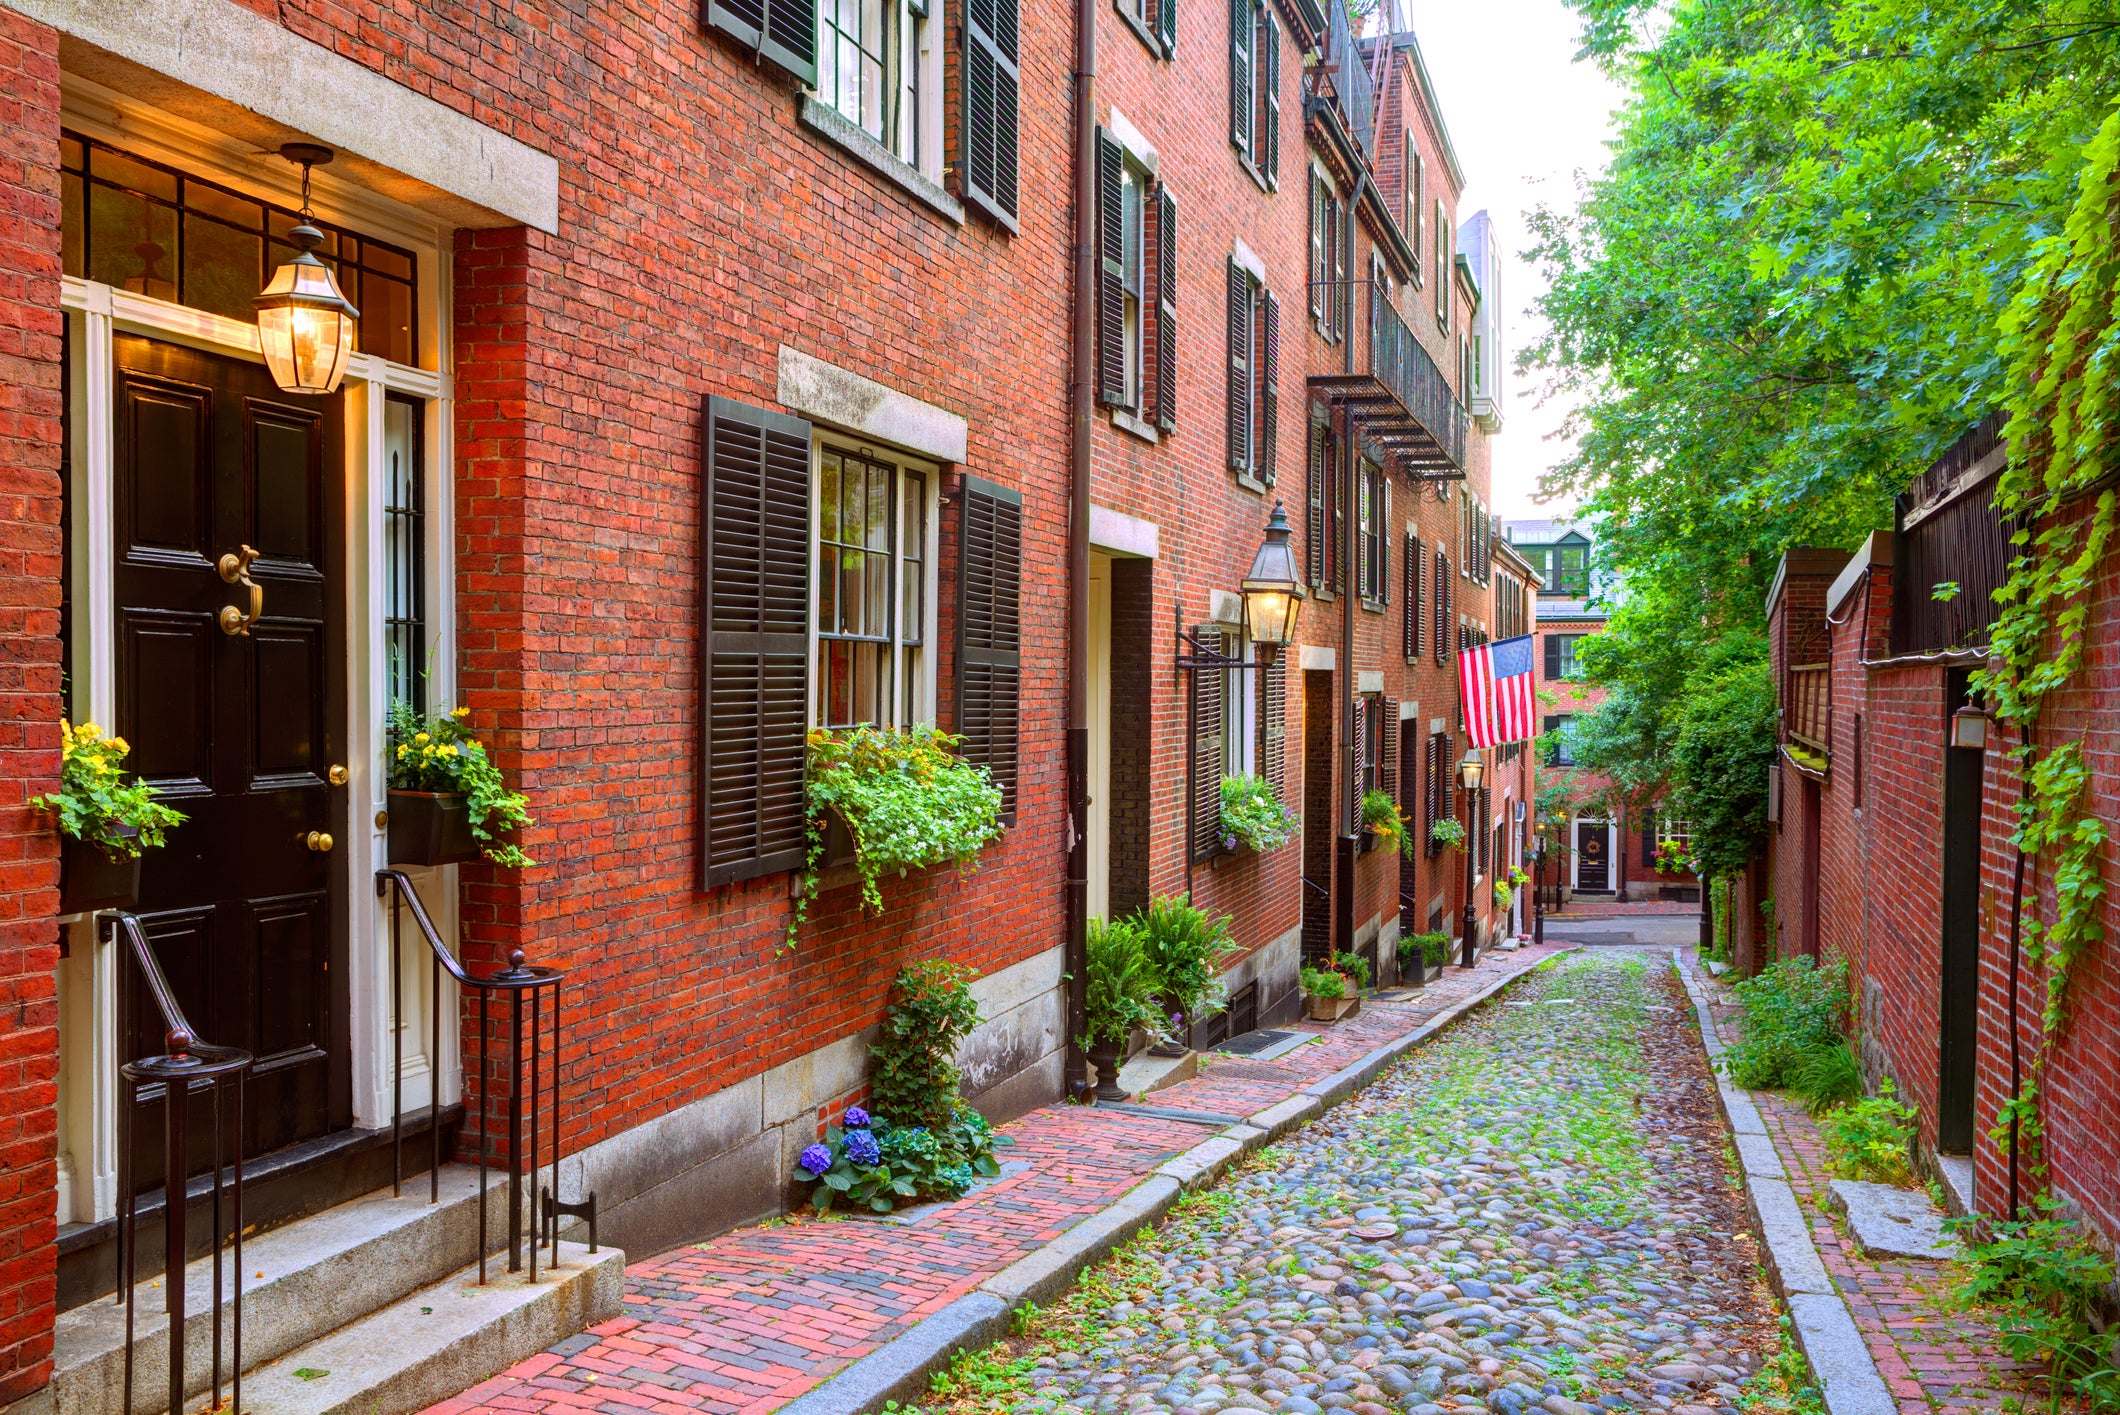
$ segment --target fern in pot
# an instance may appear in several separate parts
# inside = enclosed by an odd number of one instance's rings
[[[1193,1023],[1214,1017],[1226,1006],[1227,998],[1220,974],[1222,962],[1234,951],[1228,915],[1217,918],[1192,905],[1188,894],[1156,897],[1134,919],[1142,934],[1144,950],[1156,975],[1158,991],[1172,1037],[1153,1048],[1157,1055],[1182,1056],[1186,1049],[1183,1040]]]
[[[1123,1101],[1128,1097],[1116,1079],[1131,1035],[1137,1028],[1159,1043],[1168,1036],[1168,1021],[1159,999],[1160,978],[1150,959],[1140,923],[1132,919],[1108,922],[1091,919],[1086,938],[1085,1003],[1086,1035],[1080,1040],[1097,1072],[1096,1098],[1107,1101]]]

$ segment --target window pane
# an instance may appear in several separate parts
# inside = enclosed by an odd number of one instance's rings
[[[408,283],[365,270],[361,276],[359,297],[355,302],[360,311],[359,336],[361,350],[408,366],[415,363],[417,346],[413,324],[412,291]]]
[[[839,633],[865,633],[865,553],[859,550],[842,548],[839,553],[840,609],[839,621],[834,627]]]
[[[246,232],[194,214],[184,215],[183,302],[189,306],[247,322],[257,319],[253,300],[260,288],[261,237],[252,232]]]
[[[361,253],[362,263],[370,270],[408,282],[413,278],[412,258],[404,253],[396,251],[372,241],[366,241],[362,243]]]
[[[390,699],[406,701],[417,710],[426,709],[426,633],[423,602],[424,536],[420,443],[422,424],[420,405],[395,397],[386,400],[384,438],[384,568],[386,669]]]
[[[264,226],[265,216],[262,204],[236,196],[204,182],[187,181],[184,190],[186,207],[190,210],[214,216],[247,231],[256,232]]]
[[[841,459],[837,453],[828,450],[821,456],[820,513],[819,534],[823,540],[834,541],[839,540],[838,517],[840,495]]]
[[[873,463],[868,466],[867,483],[867,532],[866,545],[871,550],[888,551],[890,547],[890,531],[889,468]]]
[[[84,279],[86,273],[83,201],[84,179],[76,175],[69,174],[62,177],[62,237],[64,274]]]
[[[922,649],[916,645],[903,650],[904,680],[902,723],[909,725],[924,721],[929,716],[925,702],[925,680]]]
[[[137,293],[170,300],[176,297],[174,262],[177,240],[177,214],[172,208],[155,205],[135,195],[104,186],[90,186],[89,278]]]
[[[173,203],[178,200],[178,181],[174,174],[113,151],[97,147],[90,154],[90,172],[96,177],[105,179],[135,191]]]
[[[924,597],[926,530],[926,480],[923,474],[908,471],[904,477],[905,525],[902,545],[903,565],[901,612],[902,639],[908,643],[920,643],[924,637],[925,602]],[[907,659],[910,685],[912,658]]]

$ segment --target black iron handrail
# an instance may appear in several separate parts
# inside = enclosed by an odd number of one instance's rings
[[[122,937],[165,1027],[165,1052],[121,1064],[120,1075],[126,1093],[119,1112],[120,1215],[118,1253],[118,1301],[125,1307],[124,1411],[130,1415],[133,1393],[138,1196],[134,1188],[131,1125],[144,1086],[160,1086],[164,1115],[164,1289],[169,1328],[169,1410],[185,1409],[188,1103],[193,1087],[206,1087],[212,1096],[212,1409],[219,1409],[222,1372],[223,1236],[231,1236],[234,1289],[230,1299],[232,1402],[240,1410],[242,1287],[242,1152],[244,1087],[254,1058],[248,1051],[200,1042],[158,963],[137,916],[124,910],[103,913],[113,945]],[[232,1228],[224,1226],[222,1212],[222,1087],[232,1081],[234,1094],[232,1130],[235,1138],[231,1187]],[[120,1017],[133,1017],[129,986],[121,984]],[[132,971],[120,968],[120,979],[131,979]]]
[[[1469,432],[1469,413],[1437,364],[1400,316],[1384,283],[1364,278],[1312,283],[1327,300],[1338,301],[1341,290],[1361,287],[1367,290],[1366,367],[1339,374],[1314,375],[1307,381],[1312,389],[1349,408],[1364,438],[1400,460],[1403,469],[1418,479],[1443,481],[1462,478]]]
[[[476,992],[479,1002],[477,1065],[481,1082],[476,1153],[478,1216],[477,1266],[481,1285],[487,1280],[487,1168],[491,1149],[487,1056],[491,995],[505,992],[509,999],[507,1158],[509,1186],[508,1232],[509,1272],[522,1270],[523,1197],[521,1048],[525,999],[529,1008],[529,1172],[532,1182],[528,1276],[535,1282],[541,1213],[555,1267],[558,1260],[558,1219],[562,1213],[587,1219],[592,1251],[596,1248],[595,1194],[573,1205],[559,1201],[561,1082],[559,1059],[561,1035],[560,985],[564,972],[527,963],[521,949],[510,951],[507,967],[485,976],[474,975],[449,951],[409,876],[389,867],[375,872],[377,897],[391,899],[390,926],[394,1055],[393,1196],[400,1192],[402,1176],[404,1029],[401,922],[408,909],[430,953],[430,1203],[439,1202],[440,1138],[441,975],[444,970],[462,987]],[[541,993],[551,993],[552,1037],[551,1188],[540,1195],[534,1183],[543,1148],[541,1128]]]

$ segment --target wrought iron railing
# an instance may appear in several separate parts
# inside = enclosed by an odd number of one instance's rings
[[[1362,365],[1343,373],[1311,376],[1311,389],[1346,407],[1360,425],[1362,436],[1400,459],[1406,469],[1417,474],[1441,472],[1454,478],[1465,465],[1469,415],[1448,380],[1393,306],[1387,285],[1366,279],[1320,283],[1317,293],[1328,302],[1338,301],[1344,286],[1365,289],[1366,336],[1360,346],[1365,356]]]
[[[1783,708],[1785,726],[1791,739],[1822,755],[1830,755],[1831,725],[1830,664],[1809,664],[1790,667],[1786,672]]]
[[[477,1265],[481,1285],[487,1281],[488,1168],[493,1156],[491,1129],[495,1097],[489,1094],[489,1038],[493,1030],[492,1005],[495,993],[507,997],[506,1157],[508,1180],[508,1272],[522,1271],[526,1168],[530,1180],[528,1278],[535,1282],[541,1235],[557,1265],[560,1217],[583,1217],[589,1228],[591,1251],[596,1247],[595,1194],[573,1204],[559,1201],[561,1078],[559,1061],[561,1037],[560,970],[527,964],[522,950],[511,951],[507,966],[483,977],[470,973],[448,949],[410,878],[400,870],[386,868],[375,873],[377,896],[389,899],[394,1039],[393,1195],[400,1193],[403,1171],[404,1061],[402,920],[409,913],[429,952],[431,1015],[430,1062],[439,1058],[441,1045],[441,977],[444,972],[477,997],[476,1066],[480,1081],[475,1148],[478,1215]],[[535,1181],[543,1151],[542,1009],[548,992],[551,1012],[551,1188],[540,1192]],[[440,1070],[430,1064],[430,1203],[439,1202],[440,1134]],[[528,1025],[527,1084],[522,1061],[526,1004]],[[528,1100],[528,1155],[523,1145],[524,1099]]]
[[[241,1411],[243,1112],[245,1084],[254,1059],[248,1051],[200,1042],[168,983],[136,915],[117,910],[102,915],[110,941],[130,954],[135,968],[120,967],[119,1016],[129,1019],[137,1014],[131,992],[136,970],[165,1027],[165,1051],[120,1065],[123,1102],[119,1107],[120,1217],[118,1235],[117,1301],[125,1308],[124,1412],[132,1410],[139,1205],[132,1151],[133,1112],[159,1098],[164,1110],[163,1289],[168,1325],[168,1410],[186,1409],[187,1231],[190,1098],[203,1089],[211,1098],[212,1410],[221,1408],[224,1288],[223,1239],[230,1240],[234,1286],[225,1304],[229,1312],[231,1395],[234,1409]],[[234,1094],[229,1132],[234,1138],[227,1223],[224,1219],[223,1119],[227,1092]]]
[[[1333,88],[1349,128],[1365,153],[1374,161],[1376,94],[1375,85],[1355,39],[1351,20],[1344,0],[1332,0],[1329,9],[1328,52],[1324,58],[1331,67]]]

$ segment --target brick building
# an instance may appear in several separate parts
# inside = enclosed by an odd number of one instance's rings
[[[1297,958],[1340,946],[1388,961],[1405,917],[1444,927],[1464,909],[1461,859],[1365,849],[1360,795],[1382,788],[1419,821],[1469,812],[1479,933],[1496,928],[1489,879],[1520,855],[1530,756],[1498,750],[1479,800],[1457,791],[1456,652],[1530,622],[1524,575],[1485,508],[1502,367],[1492,235],[1456,211],[1463,179],[1411,36],[1356,39],[1343,8],[1299,0],[1177,20],[1167,4],[1096,11],[1091,283],[1075,280],[1075,19],[1063,9],[897,0],[854,17],[809,4],[605,7],[568,28],[424,9],[214,0],[5,0],[4,343],[6,794],[0,796],[0,965],[12,1014],[0,1076],[8,1188],[0,1192],[0,1403],[46,1388],[62,1341],[58,1405],[86,1410],[118,1340],[85,1304],[111,1291],[124,1169],[115,1063],[164,1048],[120,945],[60,903],[59,841],[24,801],[56,781],[62,717],[125,734],[135,767],[193,818],[145,868],[135,912],[201,1037],[258,1053],[245,1221],[271,1231],[388,1182],[392,1121],[455,1145],[508,1087],[474,1017],[407,927],[403,1002],[394,1009],[382,723],[389,703],[464,707],[532,808],[527,871],[460,865],[410,873],[444,940],[481,974],[520,951],[566,973],[558,1197],[597,1196],[604,1243],[646,1253],[783,1208],[793,1156],[865,1086],[867,1045],[897,968],[938,955],[975,966],[985,1022],[961,1055],[972,1100],[997,1119],[1055,1099],[1081,1072],[1068,1040],[1071,859],[1099,916],[1185,889],[1237,922],[1231,1030],[1292,1012]],[[783,948],[804,851],[803,739],[810,726],[934,722],[958,732],[1005,789],[1009,829],[977,869],[886,881],[882,915],[863,914],[852,867],[830,860],[793,948]],[[325,257],[361,314],[342,388],[284,395],[262,369],[251,296],[283,260],[305,195],[284,143],[328,145],[312,194]],[[1286,503],[1309,584],[1297,644],[1275,654],[1245,644],[1238,588],[1275,502]],[[1223,849],[1214,802],[1226,772],[1266,774],[1306,816],[1302,843],[1262,859]],[[1072,314],[1093,305],[1087,495],[1071,470]],[[1088,704],[1078,789],[1070,789],[1070,688]],[[161,1200],[142,1161],[149,1272]],[[1087,601],[1087,652],[1070,653],[1071,596]]]
[[[2017,892],[2015,734],[1984,718],[1967,680],[1985,661],[1993,592],[2002,582],[2009,555],[1992,496],[2007,452],[1991,419],[1956,443],[1900,497],[1893,531],[1876,532],[1854,551],[1800,547],[1785,554],[1768,600],[1771,656],[1781,696],[1781,738],[1765,881],[1770,891],[1760,957],[1845,958],[1851,970],[1859,1051],[1871,1084],[1888,1075],[1918,1114],[1918,1153],[1963,1208],[2001,1214],[2036,1187],[1989,1136],[2036,1047],[2046,974],[2021,925],[2052,916],[2054,879],[2034,860]],[[2103,949],[2092,948],[2071,980],[2070,1022],[2041,1079],[2045,1155],[2055,1189],[2111,1240],[2120,1233],[2114,1122],[2120,975]],[[2117,586],[2108,572],[2093,590],[2083,671],[2051,700],[2042,721],[2042,744],[2082,740],[2094,799],[2109,802],[2120,789],[2109,717],[2092,706],[2110,687]],[[1959,593],[1939,601],[1932,591],[1951,580]]]

